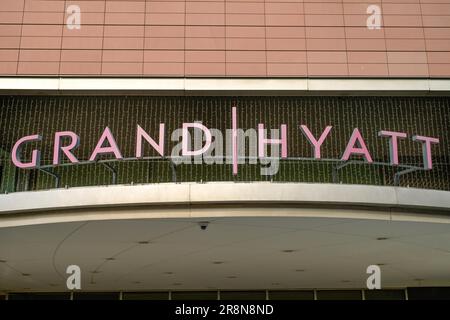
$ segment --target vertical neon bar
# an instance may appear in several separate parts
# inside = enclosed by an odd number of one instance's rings
[[[232,108],[232,142],[233,156],[232,154],[233,160],[233,175],[237,175],[238,171],[238,167],[237,148],[237,117],[236,108],[234,105]]]

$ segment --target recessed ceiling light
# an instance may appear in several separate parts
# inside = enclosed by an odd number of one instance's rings
[[[384,240],[388,240],[390,238],[384,237],[377,237],[376,240],[380,240],[380,241]]]
[[[286,249],[281,251],[284,253],[292,253],[296,251],[297,250],[291,249]]]

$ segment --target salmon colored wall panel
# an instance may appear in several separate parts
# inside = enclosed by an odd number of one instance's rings
[[[134,38],[138,37],[143,38],[145,33],[145,29],[143,25],[139,26],[132,26],[126,25],[128,26],[120,25],[107,25],[103,27],[105,28],[100,27],[96,27],[99,32],[100,30],[104,33],[104,37],[134,37]],[[97,33],[95,32],[95,36],[97,36]]]
[[[225,38],[185,38],[185,46],[186,50],[224,50],[225,48]]]
[[[160,62],[173,62],[184,63],[184,52],[180,50],[179,51],[157,50],[145,50],[143,54],[145,54],[143,56],[144,62],[153,62],[157,63]]]
[[[225,38],[225,27],[223,26],[186,26],[185,31],[185,36],[188,38],[193,38],[197,37],[201,38],[205,37],[210,38]]]
[[[416,16],[421,14],[421,5],[418,3],[391,3],[396,1],[394,1],[390,2],[383,2],[382,7],[382,11],[384,15],[416,15]]]
[[[183,1],[148,1],[145,6],[145,12],[148,13],[185,13],[185,7],[188,5]]]
[[[370,30],[365,27],[346,27],[344,31],[345,31],[345,34],[346,38],[359,39],[383,39],[385,36],[384,29],[380,29]]]
[[[46,75],[55,74],[59,73],[59,62],[35,62],[21,61],[18,65],[18,69],[17,73],[20,75]]]
[[[304,26],[304,17],[303,15],[283,14],[267,14],[265,20],[266,27],[267,26]]]
[[[34,12],[58,12],[60,13],[64,11],[64,1],[52,0],[25,0],[25,11]],[[20,0],[16,0],[17,2],[21,2]]]
[[[97,75],[173,76],[314,77],[318,76],[361,77],[450,77],[450,0],[189,0],[2,0],[0,11],[0,74],[39,75]],[[369,15],[367,11],[372,4],[381,8],[380,28],[368,28]],[[67,28],[66,23],[73,13],[66,10],[69,5],[80,6],[80,28]]]
[[[308,73],[307,72],[307,65],[305,64],[282,63],[281,63],[276,63],[278,64],[268,64],[267,67],[267,76],[273,76],[280,77],[284,76],[289,77],[296,77],[301,76],[306,77]]]
[[[265,14],[282,14],[295,15],[304,14],[304,6],[302,2],[282,3],[265,2]]]
[[[386,64],[374,64],[370,63],[360,64],[355,64],[349,63],[348,68],[349,76],[368,77],[368,76],[387,77],[389,74],[388,69],[388,65]]]
[[[351,51],[363,51],[367,50],[376,51],[385,51],[386,49],[386,40],[382,39],[347,39],[346,41],[347,49]]]
[[[250,38],[227,38],[226,41],[226,46],[227,50],[265,50],[266,46],[266,40],[257,38],[256,39]]]
[[[103,25],[105,21],[105,13],[103,12],[88,12],[82,11],[81,19],[81,23],[83,26],[90,25]],[[65,13],[63,22],[65,23],[68,19],[69,15]]]
[[[23,15],[23,23],[26,24],[41,24],[58,25],[62,25],[64,22],[64,16],[63,12],[24,12]]]
[[[207,26],[214,25],[224,25],[225,23],[225,18],[224,14],[220,13],[219,14],[211,13],[189,13],[185,15],[186,19],[186,25],[203,25]]]
[[[3,24],[21,24],[23,19],[23,12],[4,12],[0,11],[0,20],[2,23]]]
[[[0,61],[0,73],[4,75],[15,75],[17,72],[17,64],[15,63]]]
[[[0,8],[0,12],[13,12],[15,11],[22,12],[24,8],[24,3],[23,1],[13,0],[2,0],[1,6]]]
[[[22,37],[21,39],[20,48],[23,49],[60,49],[62,40],[60,37]]]
[[[443,64],[450,63],[450,52],[429,52],[427,53],[428,61],[431,64]]]
[[[145,28],[144,33],[146,37],[151,37],[172,38],[177,38],[184,37],[185,33],[185,27],[183,26],[165,26],[167,25],[162,26],[158,25],[160,26],[145,26]]]
[[[389,51],[425,51],[425,41],[422,39],[387,39],[386,42],[386,49]]]
[[[89,62],[80,63],[76,62],[61,62],[60,69],[60,74],[65,75],[82,75],[86,76],[93,75],[97,75],[101,74],[101,63]]]
[[[183,38],[146,38],[144,44],[144,49],[151,50],[159,49],[160,50],[172,50],[176,49],[180,50],[184,50],[185,39]]]
[[[20,45],[21,38],[19,37],[6,37],[2,36],[1,38],[0,36],[0,48],[5,49],[15,49],[19,47]]]
[[[20,37],[21,35],[22,30],[22,26],[18,25],[13,25],[9,24],[1,25],[0,23],[0,36],[15,37]]]
[[[348,74],[348,68],[347,64],[331,64],[326,63],[328,64],[308,64],[308,75],[311,76],[327,76],[325,77],[334,76],[347,76]]]
[[[95,0],[79,0],[81,1],[75,0],[66,0],[66,8],[72,5],[78,5],[81,9],[84,14],[87,13],[101,13],[105,12],[105,7],[106,3],[105,1]]]
[[[102,74],[107,75],[131,75],[142,74],[143,68],[143,63],[121,62],[118,63],[114,62],[103,62],[101,67],[102,73]]]
[[[141,50],[103,50],[102,61],[105,62],[142,62],[143,60],[143,51]]]
[[[347,56],[349,65],[350,64],[386,64],[387,62],[387,57],[386,52],[366,51],[347,51]]]
[[[53,61],[55,62],[59,62],[60,60],[61,51],[59,50],[20,50],[20,61],[34,62],[49,62]]]
[[[85,62],[101,62],[102,58],[102,51],[100,50],[62,50],[61,53],[61,62],[84,62],[82,63],[78,63],[81,67],[83,66]]]
[[[328,39],[308,39],[307,38],[306,43],[308,50],[319,51],[341,51],[346,50],[346,40],[344,39],[334,39],[330,38]]]
[[[186,62],[193,62],[198,63],[202,62],[209,63],[225,63],[226,60],[225,55],[225,51],[193,51],[191,50],[186,52],[184,56]]]
[[[450,41],[447,39],[433,39],[429,40],[426,40],[426,44],[427,50],[432,51],[450,51]]]
[[[268,39],[267,38],[266,43],[267,50],[306,50],[306,43],[305,39]]]
[[[162,63],[158,62],[156,63],[150,62],[148,63],[144,63],[144,65],[143,74],[149,76],[180,76],[184,75],[184,63]]]
[[[427,39],[450,39],[450,28],[424,28],[424,32],[426,40]]]
[[[143,13],[134,13],[112,12],[107,12],[105,15],[105,24],[118,25],[135,25],[137,24],[142,25],[144,24],[145,14]]]
[[[450,27],[450,15],[431,16],[427,16],[425,15],[421,18],[423,18],[423,26],[426,27]]]
[[[323,38],[327,39],[331,38],[334,39],[338,39],[345,38],[345,28],[343,27],[323,27],[319,26],[313,27],[307,27],[309,26],[305,27],[306,37],[309,38]]]
[[[13,62],[17,61],[18,57],[19,50],[9,49],[0,49],[0,62]]]
[[[21,32],[22,36],[43,36],[60,37],[63,31],[63,29],[62,25],[58,24],[54,25],[40,24],[26,24],[21,26]],[[88,27],[86,26],[86,28],[90,28]]]
[[[142,37],[134,38],[136,37],[105,37],[103,40],[103,49],[105,50],[109,50],[113,49],[118,50],[122,50],[126,49],[127,50],[131,49],[138,50],[142,50],[144,46],[144,38]]]
[[[426,52],[387,52],[388,62],[393,64],[400,63],[405,63],[412,64],[410,63],[426,64],[427,62],[427,56]]]
[[[186,9],[186,13],[221,13],[221,14],[225,13],[225,6],[223,2],[186,2],[186,4],[183,2],[180,3],[181,12],[185,11]],[[169,5],[172,3],[165,3],[165,5]]]
[[[229,13],[228,15],[227,13],[225,20],[227,25],[244,26],[264,26],[265,24],[265,15],[263,14],[235,14]]]
[[[232,76],[251,76],[255,75],[260,76],[265,76],[267,75],[266,64],[264,63],[227,63],[226,66],[226,74]]]
[[[421,4],[421,10],[422,14],[427,15],[446,15],[450,16],[450,4],[447,0],[447,3],[441,3],[443,4],[438,3],[434,3],[430,4],[425,3]]]
[[[276,63],[291,64],[304,64],[307,62],[306,51],[267,51],[267,62],[272,64]]]
[[[424,38],[424,32],[427,32],[428,28],[418,28],[412,27],[414,28],[398,27],[386,27],[384,28],[383,28],[385,35],[386,39],[420,39]]]
[[[264,51],[227,51],[226,54],[226,59],[227,63],[265,63],[266,61],[266,52]]]
[[[225,72],[225,63],[195,63],[187,62],[185,65],[185,74],[188,76],[220,76],[224,74]]]
[[[227,14],[249,14],[253,15],[258,14],[264,14],[264,2],[229,2],[227,0],[226,5],[225,4]]]
[[[62,49],[82,49],[80,50],[89,49],[102,49],[103,43],[103,38],[91,37],[64,37],[62,43]]]
[[[343,5],[340,3],[324,3],[326,2],[321,3],[317,2],[318,3],[313,3],[305,2],[304,5],[304,10],[305,14],[312,15],[342,15],[343,13]]]
[[[450,72],[450,63],[446,63],[448,64],[430,64],[429,67],[429,76],[432,77],[447,77],[448,79]]]
[[[139,13],[141,14],[145,12],[145,5],[146,7],[145,1],[123,1],[115,0],[113,1],[107,1],[105,2],[106,6],[106,12],[128,13]]]
[[[392,76],[401,76],[399,77],[407,76],[424,77],[428,77],[429,74],[428,69],[428,65],[426,64],[389,64],[389,74]]]
[[[226,32],[226,37],[233,38],[260,38],[271,37],[271,31],[277,27],[269,27],[265,28],[264,26],[249,26],[251,27],[243,26],[228,26],[224,28]],[[288,31],[284,32],[285,28],[281,28],[286,35]]]
[[[306,14],[305,17],[305,25],[308,26],[319,26],[317,27],[326,26],[344,26],[344,19],[342,15],[328,14],[314,15],[310,15]]]
[[[343,9],[343,13],[347,15],[360,15],[366,13],[368,5],[367,3],[363,3],[363,1],[356,1],[351,3],[344,1],[343,5],[342,3]],[[385,4],[380,1],[370,1],[370,5],[377,5],[381,7]]]
[[[310,63],[347,63],[347,55],[345,51],[330,52],[324,51],[308,51],[307,56],[307,61]]]
[[[147,13],[145,16],[145,23],[148,25],[184,25],[185,23],[185,14],[183,13]]]

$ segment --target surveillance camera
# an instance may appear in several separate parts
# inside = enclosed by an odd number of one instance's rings
[[[198,222],[198,224],[201,230],[206,230],[209,224],[209,222],[207,221],[202,221]]]

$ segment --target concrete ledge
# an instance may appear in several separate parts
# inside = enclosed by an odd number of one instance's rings
[[[401,95],[405,94],[424,95],[428,94],[445,95],[450,94],[450,79],[423,79],[419,78],[403,79],[382,79],[376,78],[360,79],[348,78],[326,79],[304,78],[300,79],[292,78],[107,78],[84,78],[66,77],[62,78],[40,77],[0,77],[0,94],[120,94],[181,95],[208,95],[215,94],[233,95],[237,94],[246,95],[263,95],[277,94],[296,95],[332,94],[379,95],[394,94]]]
[[[381,208],[408,208],[435,211],[450,211],[450,192],[407,188],[370,186],[361,185],[317,184],[293,183],[240,183],[218,182],[205,184],[191,183],[173,184],[175,183],[125,186],[84,187],[67,189],[57,189],[45,191],[23,192],[0,195],[0,214],[23,213],[42,211],[116,207],[125,206],[140,206],[147,205],[162,207],[175,206],[188,207],[194,204],[210,205],[215,204],[240,204],[247,205],[276,204],[280,205],[293,204],[317,206],[329,205],[374,207]]]

